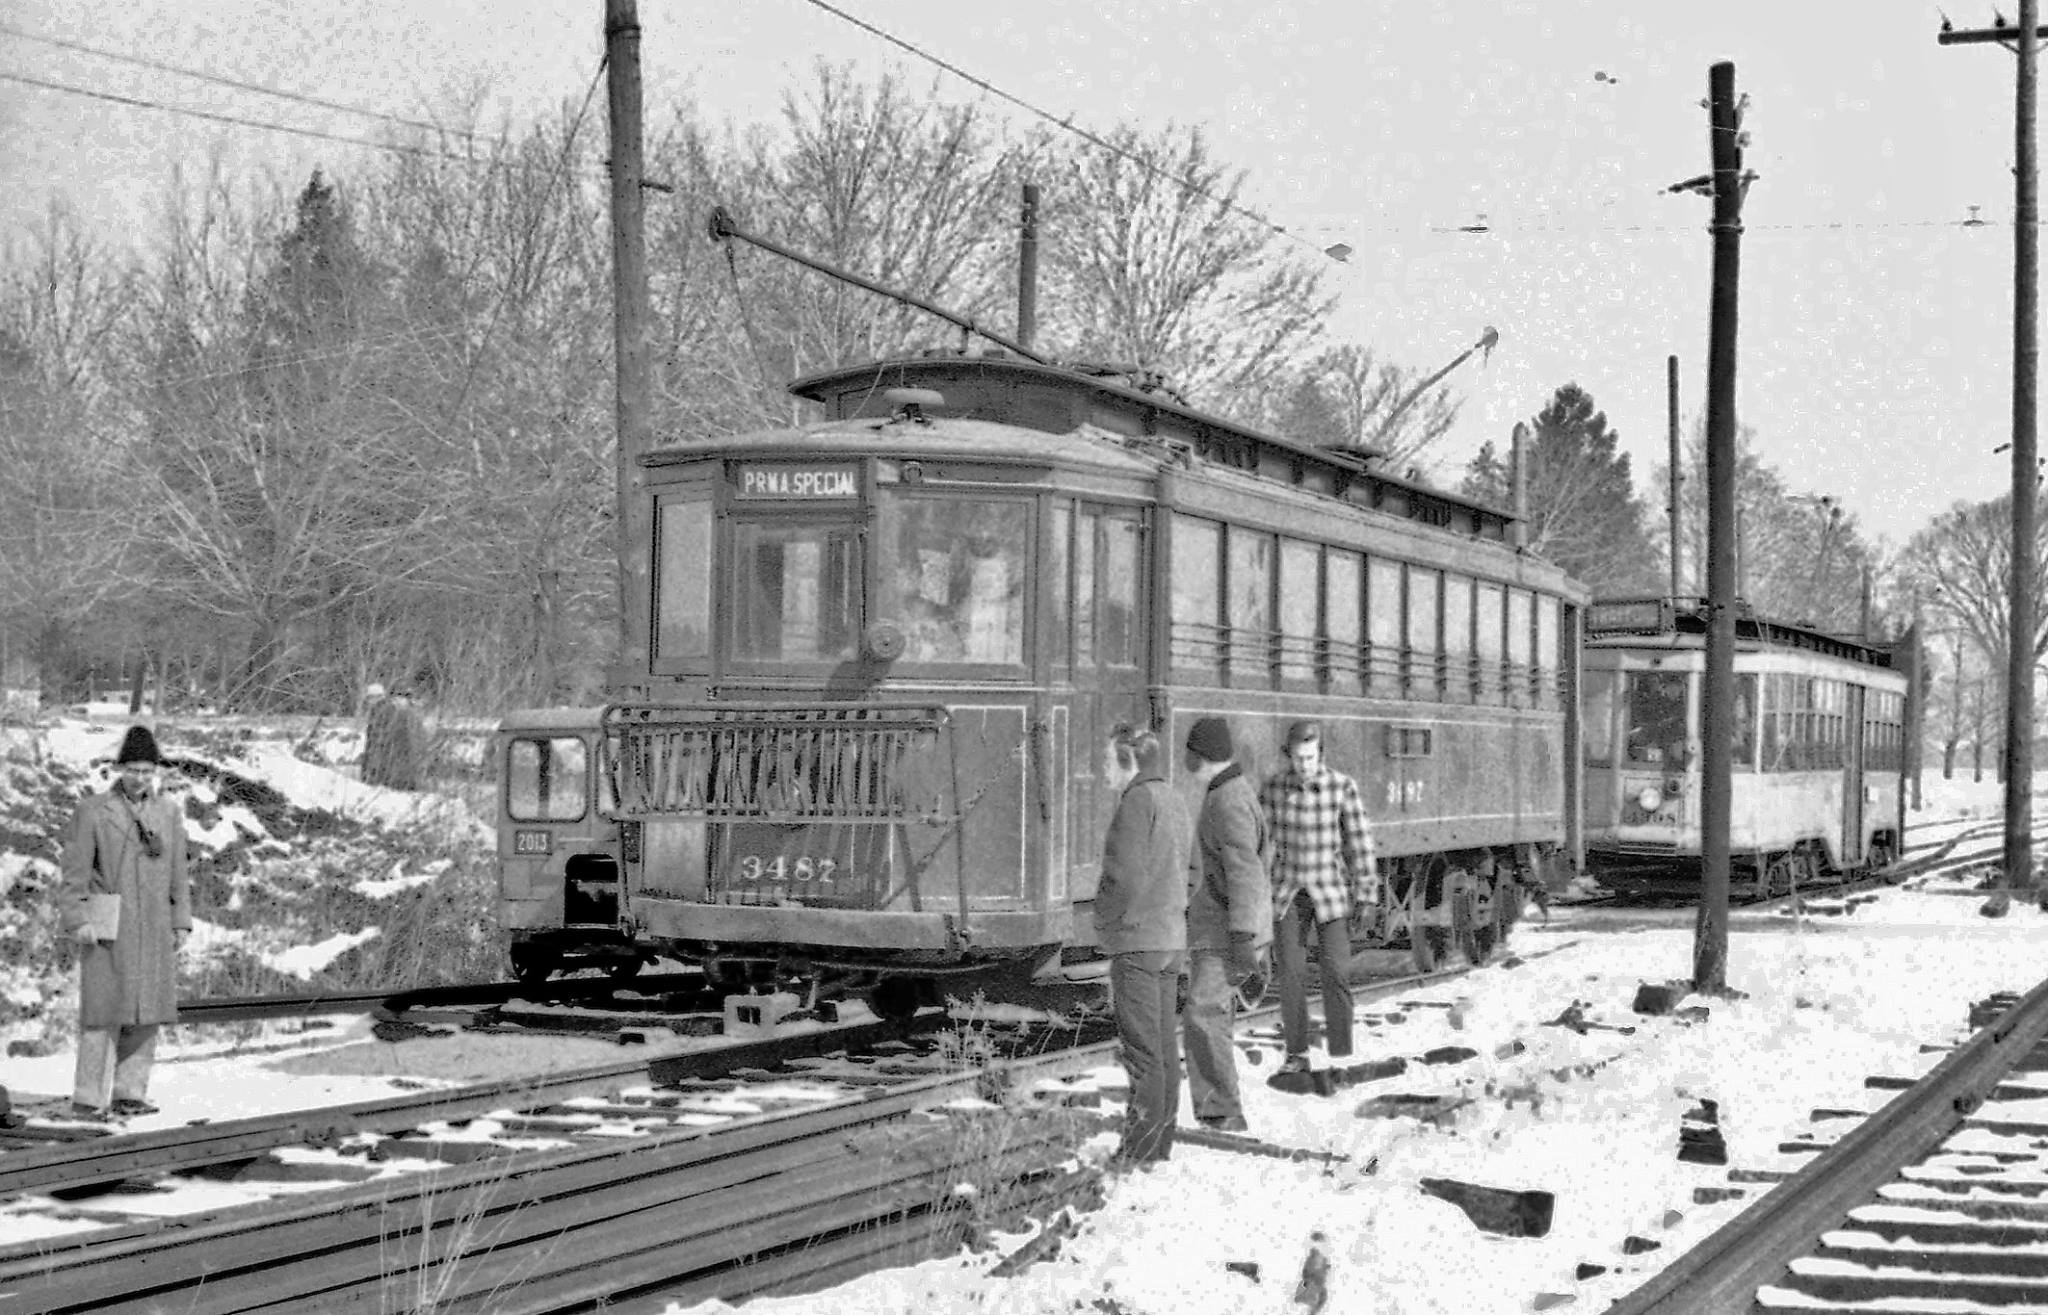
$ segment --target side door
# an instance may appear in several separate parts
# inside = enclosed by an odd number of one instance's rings
[[[1848,683],[1839,687],[1845,695],[1841,730],[1844,778],[1842,785],[1842,829],[1839,853],[1844,867],[1860,865],[1865,857],[1864,808],[1865,743],[1864,736],[1865,688]]]
[[[1071,816],[1069,836],[1072,897],[1077,904],[1092,903],[1100,869],[1101,845],[1117,800],[1104,773],[1106,744],[1118,723],[1145,724],[1149,718],[1145,664],[1150,617],[1144,509],[1084,503],[1077,508],[1074,539],[1073,664],[1075,724],[1069,751]],[[1077,939],[1090,935],[1078,910],[1075,929]]]

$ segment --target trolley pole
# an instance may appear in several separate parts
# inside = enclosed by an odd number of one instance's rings
[[[1707,584],[1709,611],[1702,724],[1702,889],[1695,941],[1693,987],[1701,993],[1725,993],[1728,940],[1732,742],[1736,600],[1735,416],[1741,209],[1747,182],[1742,165],[1741,113],[1736,101],[1734,64],[1725,61],[1711,65],[1709,93],[1712,215],[1712,266],[1706,408],[1708,541]]]
[[[635,0],[605,0],[604,18],[610,127],[610,190],[614,270],[616,397],[616,518],[619,566],[618,587],[619,642],[611,687],[615,690],[645,683],[649,670],[647,615],[651,582],[650,513],[641,496],[644,478],[638,460],[651,446],[650,323],[643,216],[642,92],[640,74],[640,28]]]
[[[2004,912],[2012,891],[2032,887],[2031,820],[2033,721],[2033,676],[2037,622],[2035,602],[2037,442],[2036,415],[2038,281],[2038,167],[2036,147],[2036,95],[2039,40],[2045,34],[2038,26],[2038,0],[2019,0],[2018,26],[1940,32],[1940,45],[1994,42],[2007,45],[2016,52],[2013,382],[2012,387],[2012,533],[2008,639],[2007,708],[2004,754],[2004,889],[1987,905],[1986,912]]]
[[[1681,507],[1680,502],[1682,479],[1679,404],[1679,358],[1674,354],[1667,357],[1669,492],[1670,593],[1674,599],[1682,595]]]

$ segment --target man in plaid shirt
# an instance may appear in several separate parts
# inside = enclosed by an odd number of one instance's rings
[[[1348,977],[1350,950],[1349,918],[1354,907],[1377,903],[1379,883],[1373,836],[1356,783],[1324,764],[1321,727],[1316,721],[1297,721],[1290,726],[1284,743],[1291,765],[1268,778],[1260,794],[1273,849],[1270,868],[1276,918],[1275,951],[1287,1058],[1282,1071],[1298,1072],[1310,1068],[1305,953],[1310,926],[1317,931],[1327,1055],[1338,1058],[1352,1054],[1352,993]]]

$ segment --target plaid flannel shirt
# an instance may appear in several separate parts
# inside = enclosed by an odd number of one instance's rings
[[[1276,915],[1287,908],[1297,892],[1306,890],[1313,903],[1319,923],[1348,917],[1352,905],[1375,903],[1378,883],[1377,857],[1371,829],[1355,780],[1324,765],[1305,781],[1291,766],[1268,778],[1259,796],[1269,824],[1273,853],[1270,869]]]

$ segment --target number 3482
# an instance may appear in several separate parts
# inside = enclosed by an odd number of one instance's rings
[[[771,857],[744,855],[737,858],[738,879],[749,882],[786,881],[809,884],[832,884],[840,873],[838,861],[829,857],[795,856],[778,854]]]

